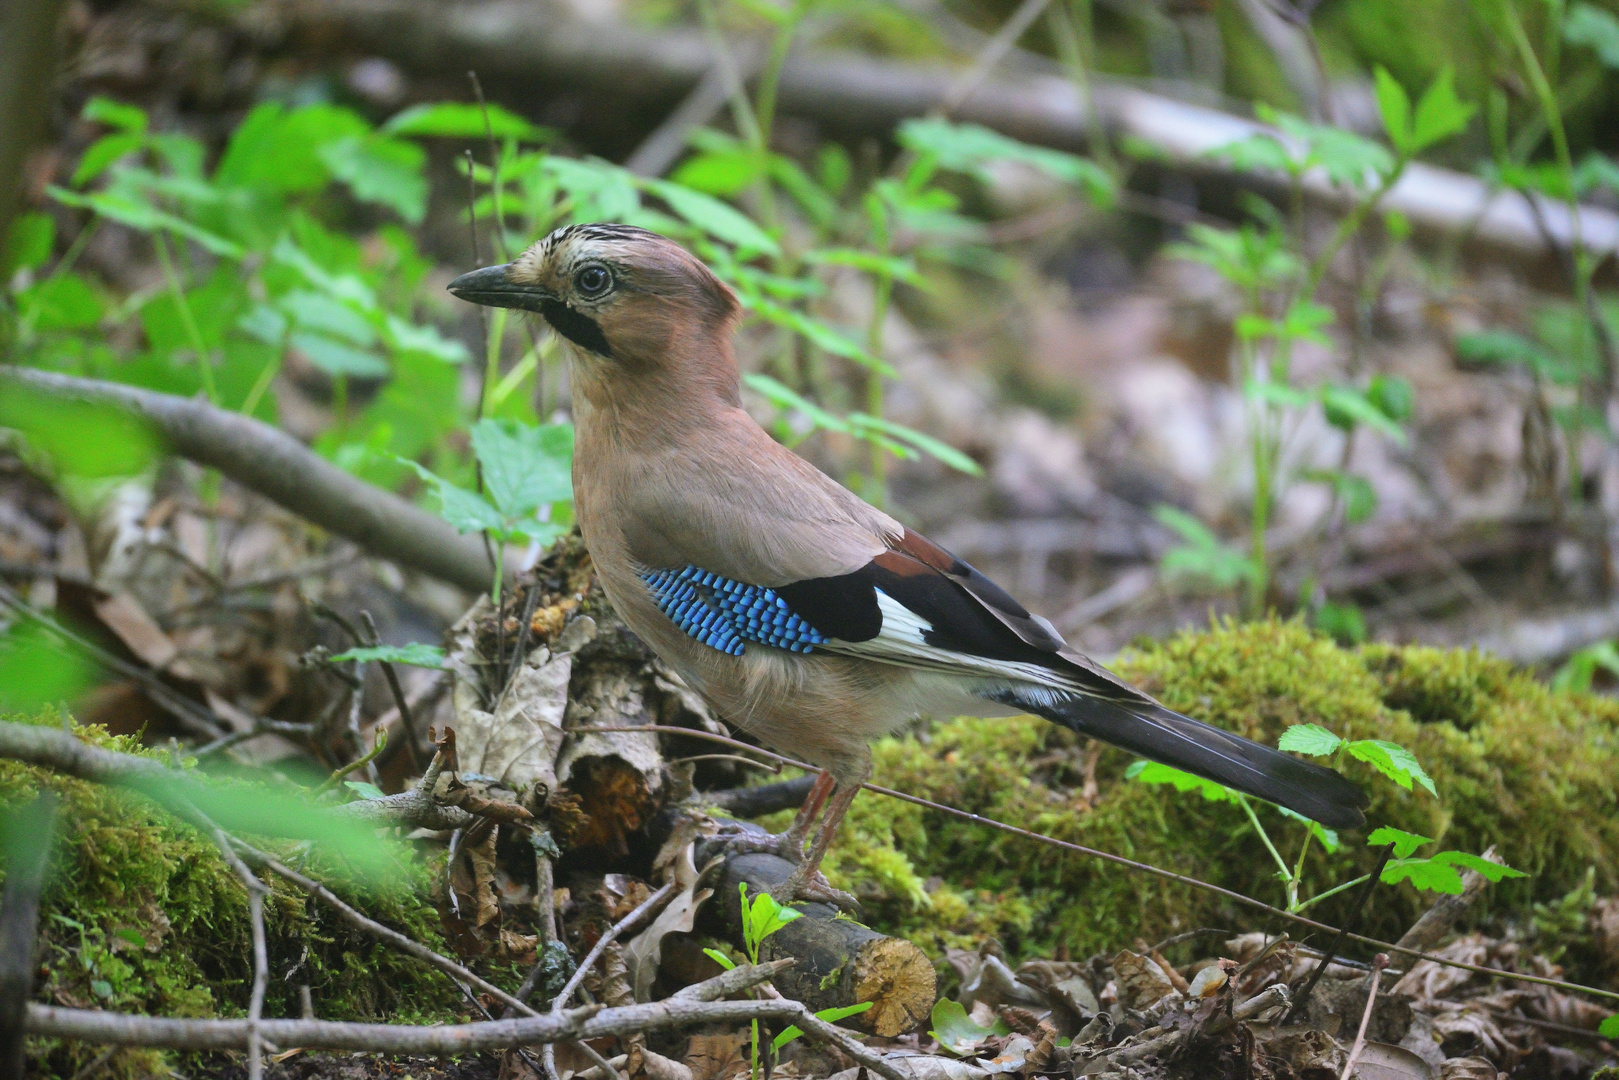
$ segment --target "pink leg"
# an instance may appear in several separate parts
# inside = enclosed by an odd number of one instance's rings
[[[803,845],[809,834],[810,828],[836,786],[836,782],[830,772],[823,769],[819,774],[791,825],[780,837],[781,856],[796,862],[801,860],[803,853]]]
[[[859,783],[840,785],[827,803],[826,810],[807,855],[795,868],[790,876],[770,891],[779,903],[787,903],[800,898],[820,901],[857,911],[859,906],[852,896],[831,887],[819,873],[819,867],[842,821],[860,788]]]

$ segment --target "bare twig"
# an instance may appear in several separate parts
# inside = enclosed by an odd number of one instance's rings
[[[96,380],[0,365],[0,382],[10,394],[24,389],[54,397],[96,402],[124,408],[148,421],[177,454],[214,469],[312,522],[349,539],[373,553],[470,589],[485,590],[491,579],[491,568],[478,541],[462,536],[441,519],[334,466],[284,432],[253,419],[213,407],[205,402]]]
[[[406,747],[412,773],[421,769],[417,748],[417,732],[410,708],[393,663],[380,659],[379,664],[396,705],[406,735]],[[380,645],[380,638],[374,618],[368,610],[362,610],[361,616],[373,646]]]
[[[553,1001],[550,1011],[552,1015],[560,1014],[591,968],[610,944],[626,931],[654,912],[677,892],[677,883],[671,881],[652,894],[632,911],[604,932]]]
[[[374,821],[378,824],[400,824],[439,831],[464,828],[473,822],[474,815],[458,807],[442,804],[435,796],[436,785],[446,765],[445,755],[441,752],[436,754],[417,783],[406,791],[376,799],[362,799],[333,808],[331,812],[353,820]]]
[[[268,960],[263,908],[263,898],[269,891],[235,851],[231,837],[215,824],[212,829],[213,838],[222,855],[241,881],[248,894],[254,964],[254,972],[247,1020],[248,1080],[263,1080],[263,1049],[260,1028],[263,1005],[268,983]]]
[[[1490,977],[1548,986],[1619,1001],[1619,992],[1547,978],[1469,964],[1434,954],[1410,949],[1335,927],[1273,906],[1229,889],[1109,852],[1050,837],[960,809],[868,782],[861,785],[864,789],[993,829],[1077,854],[1081,854],[1219,895],[1239,904],[1321,932],[1338,935],[1386,951]],[[743,742],[697,729],[665,725],[590,726],[591,732],[632,731],[656,732],[689,737],[739,748],[814,773],[818,767]]]
[[[1389,956],[1379,953],[1374,960],[1374,969],[1371,977],[1369,993],[1354,1043],[1339,1080],[1348,1080],[1352,1075],[1366,1044],[1366,1036],[1377,999],[1380,981],[1383,970],[1389,965]]]
[[[605,1010],[592,1006],[538,1016],[455,1025],[410,1026],[267,1018],[258,1024],[260,1038],[278,1046],[400,1054],[455,1055],[575,1039],[593,1039],[712,1023],[746,1023],[756,1019],[786,1019],[797,1022],[804,1010],[800,1003],[784,1001],[699,1001],[673,997],[663,1001]],[[247,1049],[250,1025],[245,1020],[184,1020],[29,1004],[26,1021],[30,1035],[77,1039],[94,1043],[162,1047],[199,1051]]]

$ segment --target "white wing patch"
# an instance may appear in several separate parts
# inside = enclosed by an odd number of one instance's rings
[[[1078,683],[1053,670],[1037,664],[993,659],[929,644],[924,636],[934,629],[926,620],[878,588],[876,593],[883,622],[877,637],[861,642],[848,642],[833,638],[815,647],[820,650],[922,670],[1044,687],[1074,693],[1086,693]]]

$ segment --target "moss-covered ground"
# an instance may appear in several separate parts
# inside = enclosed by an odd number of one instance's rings
[[[1373,795],[1368,826],[1391,825],[1438,839],[1442,846],[1476,853],[1495,843],[1508,863],[1531,876],[1494,887],[1488,902],[1499,912],[1557,898],[1580,886],[1594,866],[1598,893],[1619,888],[1619,702],[1591,695],[1554,692],[1529,675],[1472,651],[1374,645],[1346,650],[1294,621],[1222,626],[1136,646],[1118,660],[1117,670],[1176,709],[1273,745],[1291,723],[1316,722],[1346,737],[1387,739],[1411,749],[1433,777],[1439,795],[1401,789],[1357,761],[1341,766]],[[1212,895],[867,793],[858,798],[828,867],[833,880],[863,896],[872,923],[909,937],[936,954],[948,947],[974,948],[993,936],[1014,956],[1067,952],[1079,957],[1199,927],[1258,929],[1266,917]],[[1040,719],[1021,718],[940,722],[917,738],[890,739],[876,746],[876,782],[1058,838],[1125,855],[1276,903],[1283,898],[1273,862],[1239,808],[1122,779],[1130,756],[1109,747],[1098,763],[1099,796],[1091,806],[1081,798],[1082,740]],[[1346,834],[1336,856],[1311,855],[1306,871],[1305,897],[1367,871],[1374,860],[1361,835]],[[1387,937],[1399,935],[1433,898],[1406,883],[1383,887],[1368,911],[1368,931]],[[1301,827],[1260,806],[1260,818],[1290,860],[1302,837]],[[1343,918],[1351,891],[1311,910],[1329,923]]]
[[[0,822],[43,787],[61,796],[62,812],[55,858],[41,913],[43,988],[39,1001],[181,1017],[244,1016],[251,982],[250,934],[245,890],[209,840],[141,797],[10,761],[0,761]],[[273,893],[265,907],[271,972],[265,1014],[299,1016],[298,984],[310,985],[316,1015],[324,1019],[382,1019],[429,1022],[465,1018],[466,1005],[450,980],[339,922],[332,911],[272,877]],[[372,917],[444,952],[437,913],[430,902],[430,870],[406,854],[391,882],[361,884],[316,862],[309,867],[339,894]],[[30,1041],[30,1075],[68,1077],[100,1051],[97,1047],[46,1040]],[[106,1077],[165,1075],[170,1062],[156,1052],[122,1051],[107,1065]],[[80,735],[109,749],[147,754],[133,738],[111,736],[97,728],[79,728]],[[54,715],[35,722],[60,723]]]

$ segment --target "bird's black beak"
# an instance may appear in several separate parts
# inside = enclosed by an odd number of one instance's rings
[[[447,288],[452,295],[469,302],[485,305],[519,309],[540,313],[544,301],[557,299],[553,293],[536,285],[521,284],[511,281],[508,275],[513,265],[508,263],[483,268],[460,276],[450,282]]]

